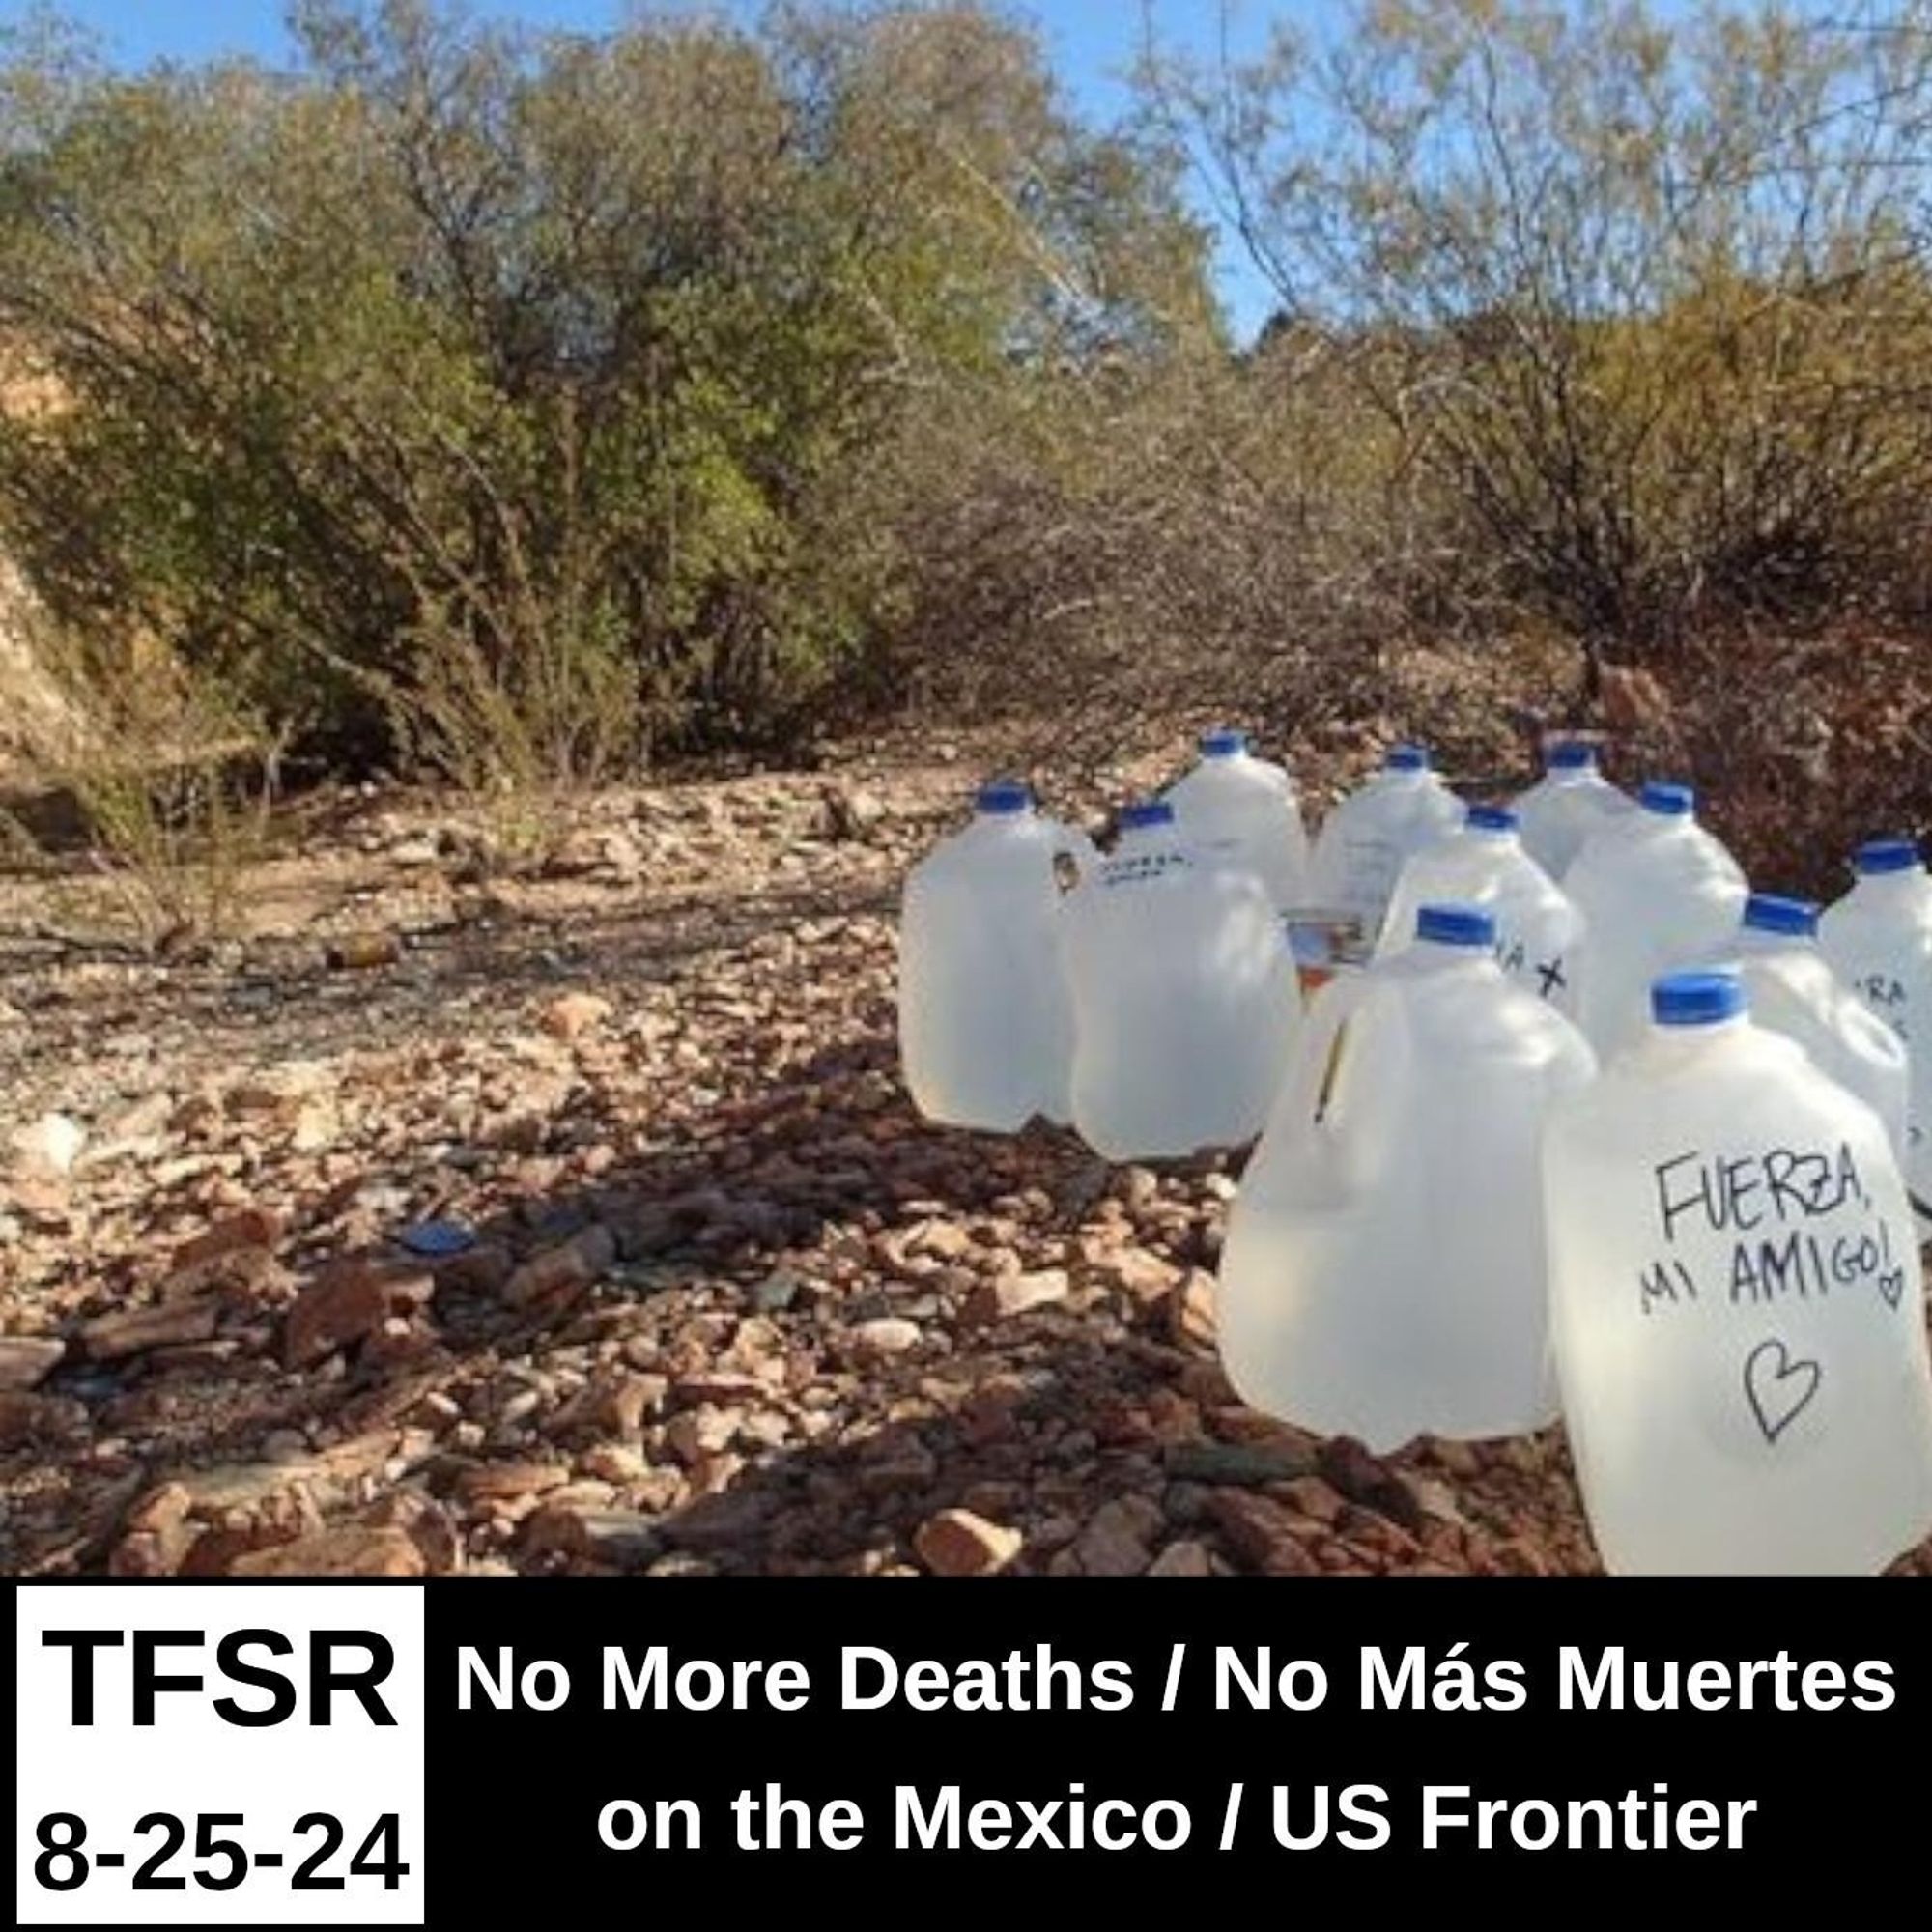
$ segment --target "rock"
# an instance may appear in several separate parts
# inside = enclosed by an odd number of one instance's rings
[[[639,1450],[625,1443],[609,1442],[594,1445],[579,1459],[579,1466],[587,1476],[608,1482],[620,1488],[641,1482],[652,1474],[652,1465]]]
[[[327,962],[332,971],[362,971],[379,969],[399,963],[402,955],[401,942],[394,933],[384,931],[364,931],[344,935],[327,949]]]
[[[524,1501],[567,1484],[570,1474],[568,1467],[553,1463],[514,1462],[479,1464],[464,1472],[455,1486],[462,1502],[474,1505],[511,1504]]]
[[[82,1352],[95,1361],[109,1361],[161,1348],[207,1341],[214,1335],[220,1311],[213,1301],[201,1299],[165,1302],[155,1306],[134,1308],[99,1317],[83,1323],[76,1334]]]
[[[554,1037],[568,1042],[574,1042],[603,1025],[615,1011],[611,1002],[598,995],[583,991],[573,991],[560,996],[547,1007],[542,1017],[543,1029]]]
[[[1309,1474],[1270,1487],[1270,1493],[1301,1515],[1321,1523],[1334,1524],[1347,1506],[1343,1497],[1328,1482],[1319,1476]]]
[[[618,1509],[591,1509],[545,1504],[525,1520],[521,1542],[525,1551],[539,1555],[554,1551],[567,1557],[630,1569],[642,1569],[663,1553],[664,1544],[656,1520],[638,1512]]]
[[[617,1258],[616,1240],[610,1227],[594,1222],[563,1242],[539,1252],[514,1269],[503,1283],[499,1293],[505,1304],[515,1309],[555,1311],[575,1301],[611,1269]]]
[[[720,1555],[744,1550],[748,1545],[759,1540],[779,1502],[769,1492],[741,1487],[706,1495],[673,1516],[665,1519],[660,1526],[667,1541],[673,1545]]]
[[[34,1178],[60,1179],[71,1173],[87,1141],[86,1129],[68,1116],[50,1112],[14,1134],[8,1145],[12,1164],[17,1171]]]
[[[1317,1463],[1314,1455],[1289,1443],[1232,1443],[1217,1441],[1181,1441],[1169,1445],[1162,1460],[1167,1473],[1177,1480],[1206,1484],[1257,1486],[1273,1482],[1284,1482],[1312,1473]]]
[[[284,1323],[283,1357],[289,1368],[307,1368],[342,1348],[360,1341],[382,1327],[392,1313],[425,1306],[434,1294],[435,1279],[419,1269],[393,1266],[363,1258],[349,1258],[325,1269],[290,1308]]]
[[[235,1556],[226,1569],[229,1576],[335,1577],[348,1576],[404,1577],[424,1576],[428,1567],[418,1544],[402,1528],[351,1526],[327,1530]]]
[[[289,1146],[296,1153],[315,1153],[334,1146],[342,1132],[340,1116],[332,1103],[318,1099],[303,1102],[296,1111],[290,1124]]]
[[[128,1532],[162,1532],[178,1526],[188,1519],[195,1502],[193,1492],[184,1483],[171,1481],[160,1484],[143,1492],[128,1509],[122,1521],[122,1528]]]
[[[430,1575],[453,1574],[463,1568],[462,1537],[455,1520],[443,1505],[414,1490],[393,1491],[367,1513],[364,1520],[367,1527],[392,1527],[402,1530],[416,1544]]]
[[[1206,1546],[1197,1541],[1182,1539],[1170,1544],[1160,1551],[1145,1574],[1151,1577],[1205,1577],[1212,1574],[1212,1559]]]
[[[705,1404],[681,1413],[666,1426],[664,1434],[666,1445],[688,1466],[695,1465],[704,1459],[727,1449],[736,1436],[739,1419],[737,1411]]]
[[[1139,1246],[1127,1246],[1106,1252],[1091,1264],[1094,1279],[1101,1285],[1125,1294],[1136,1301],[1147,1305],[1160,1302],[1175,1290],[1183,1277],[1180,1268]]]
[[[121,1110],[102,1131],[99,1148],[95,1148],[95,1159],[108,1159],[144,1151],[153,1152],[174,1117],[174,1095],[159,1091]]]
[[[447,1289],[456,1294],[500,1297],[516,1267],[509,1250],[498,1242],[475,1243],[431,1264],[439,1290]]]
[[[887,815],[884,804],[872,793],[863,788],[829,784],[823,795],[823,826],[828,836],[837,840],[861,840],[880,825]]]
[[[1161,1511],[1149,1497],[1124,1496],[1106,1503],[1093,1516],[1072,1545],[1083,1575],[1119,1577],[1142,1575],[1151,1561],[1151,1538],[1159,1532],[1162,1522]]]
[[[1203,1269],[1190,1270],[1185,1280],[1173,1290],[1166,1304],[1166,1317],[1169,1335],[1177,1344],[1206,1350],[1216,1347],[1215,1279]]]
[[[222,1219],[201,1235],[178,1247],[171,1258],[163,1293],[170,1299],[199,1292],[235,1263],[249,1270],[264,1265],[284,1236],[280,1216],[264,1208],[251,1208]]]
[[[747,1297],[749,1304],[754,1311],[767,1314],[782,1312],[792,1306],[804,1285],[799,1275],[788,1269],[777,1269],[766,1276],[750,1290]]]
[[[667,1377],[644,1373],[625,1375],[591,1394],[586,1404],[587,1418],[592,1426],[606,1429],[619,1437],[637,1438],[646,1418],[662,1412],[669,1390]]]
[[[990,1575],[1005,1569],[1019,1553],[1025,1539],[1020,1531],[989,1520],[964,1508],[947,1509],[927,1519],[913,1535],[913,1546],[922,1562],[934,1576],[964,1577]]]
[[[1385,1516],[1411,1533],[1419,1532],[1427,1517],[1420,1502],[1403,1476],[1372,1454],[1363,1444],[1349,1436],[1331,1437],[1321,1450],[1319,1464],[1321,1475],[1343,1495]]]
[[[0,1389],[31,1390],[63,1359],[67,1344],[57,1337],[0,1336]]]
[[[1030,1272],[1006,1273],[986,1278],[976,1287],[965,1307],[964,1318],[970,1321],[988,1324],[1065,1300],[1070,1291],[1070,1280],[1065,1268],[1050,1268]]]
[[[158,1531],[136,1531],[120,1538],[108,1555],[108,1575],[123,1577],[150,1577],[177,1576],[202,1535],[197,1527],[184,1523]]]
[[[854,1344],[864,1352],[875,1357],[887,1357],[902,1354],[919,1346],[923,1338],[923,1332],[918,1323],[904,1318],[881,1317],[860,1323],[852,1332]]]
[[[1265,1575],[1313,1575],[1319,1568],[1302,1537],[1309,1525],[1277,1503],[1240,1490],[1226,1489],[1215,1492],[1208,1503],[1210,1517],[1236,1555],[1250,1568]]]

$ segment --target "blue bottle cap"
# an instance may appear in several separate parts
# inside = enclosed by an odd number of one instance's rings
[[[1425,771],[1431,768],[1431,754],[1425,747],[1411,744],[1399,744],[1389,749],[1384,755],[1383,768],[1390,771]]]
[[[1747,1002],[1743,982],[1735,971],[1700,970],[1672,973],[1655,980],[1650,994],[1653,1018],[1660,1026],[1684,1027],[1719,1024],[1747,1011]]]
[[[1495,922],[1492,913],[1480,907],[1464,904],[1441,903],[1424,905],[1417,911],[1416,939],[1451,946],[1489,949],[1495,944]]]
[[[1199,751],[1204,756],[1212,758],[1236,756],[1245,753],[1249,742],[1245,733],[1237,729],[1223,727],[1203,732],[1198,741]]]
[[[1742,922],[1747,929],[1787,936],[1809,937],[1816,933],[1820,908],[1815,903],[1795,898],[1754,892],[1747,897]]]
[[[1645,810],[1664,816],[1684,816],[1693,814],[1696,803],[1694,788],[1686,784],[1651,781],[1644,783],[1639,796],[1639,803]]]
[[[1469,829],[1477,831],[1506,833],[1518,831],[1520,824],[1520,815],[1514,809],[1496,805],[1473,805],[1467,810],[1466,822]]]
[[[1176,815],[1173,806],[1164,799],[1154,799],[1128,804],[1119,812],[1119,825],[1123,830],[1135,830],[1174,824]]]
[[[1030,787],[1021,780],[1002,779],[989,781],[980,788],[976,798],[976,809],[980,813],[989,815],[1008,815],[1025,812],[1031,809],[1033,801]]]
[[[1572,771],[1596,767],[1598,760],[1598,753],[1595,745],[1579,740],[1561,740],[1550,745],[1546,752],[1546,768],[1554,771]]]
[[[1920,864],[1920,854],[1917,841],[1909,838],[1889,837],[1866,841],[1858,847],[1853,858],[1854,868],[1861,875],[1893,873],[1912,869]]]

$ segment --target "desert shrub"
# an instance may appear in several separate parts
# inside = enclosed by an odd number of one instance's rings
[[[151,953],[235,936],[244,905],[243,874],[268,854],[283,748],[266,727],[209,678],[190,672],[156,639],[100,652],[16,599],[8,617],[31,640],[43,702],[14,716],[13,749],[20,770],[40,791],[59,797],[82,840],[84,868],[77,876],[32,814],[0,810],[0,862],[44,869],[68,886],[56,895],[71,903],[81,940],[107,939]]]
[[[1202,245],[1156,156],[1085,128],[1059,101],[1032,38],[973,6],[774,14],[762,28],[650,16],[608,37],[528,37],[471,23],[426,0],[301,6],[303,66],[288,76],[239,64],[125,77],[46,44],[17,45],[0,79],[0,327],[59,399],[0,427],[0,536],[61,622],[99,639],[138,627],[341,763],[415,753],[448,776],[478,783],[597,779],[668,743],[771,742],[797,727],[903,588],[858,523],[871,460],[942,387],[1023,383],[1059,360],[1161,335],[1167,291],[1203,311]]]
[[[1644,656],[1719,621],[1811,621],[1906,583],[1932,476],[1932,420],[1922,395],[1932,305],[1924,257],[1932,43],[1911,4],[1833,23],[1772,3],[1664,16],[1633,0],[1551,7],[1525,0],[1372,0],[1321,42],[1281,32],[1262,59],[1211,69],[1168,57],[1149,66],[1150,113],[1198,156],[1294,323],[1353,334],[1361,391],[1456,515],[1459,538],[1442,549],[1452,601],[1465,558],[1492,558],[1508,590],[1601,653]]]

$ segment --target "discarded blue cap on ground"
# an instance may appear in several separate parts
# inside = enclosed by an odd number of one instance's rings
[[[1820,909],[1816,903],[1792,897],[1753,892],[1747,900],[1742,923],[1749,929],[1789,936],[1807,937],[1816,932]]]
[[[1514,832],[1520,827],[1520,814],[1512,808],[1497,805],[1478,804],[1469,807],[1466,815],[1466,825],[1472,830],[1492,832]]]
[[[1001,815],[1024,812],[1032,808],[1031,788],[1022,781],[1011,779],[999,779],[984,784],[977,795],[977,810],[982,813]]]
[[[1546,767],[1551,770],[1575,770],[1594,767],[1598,762],[1597,747],[1587,741],[1568,739],[1557,741],[1547,748],[1545,759]]]
[[[1427,771],[1431,765],[1431,754],[1425,747],[1412,744],[1399,744],[1389,749],[1384,755],[1383,763],[1384,769],[1395,771]]]
[[[1888,837],[1865,841],[1857,848],[1853,860],[1855,870],[1861,874],[1882,874],[1912,869],[1920,863],[1919,847],[1915,839],[1903,837]]]
[[[1174,807],[1163,798],[1132,803],[1122,808],[1118,820],[1122,830],[1143,829],[1171,824],[1175,821]]]
[[[1646,810],[1662,815],[1689,815],[1694,811],[1696,800],[1694,789],[1688,784],[1653,781],[1644,782],[1639,797],[1640,806]]]
[[[1241,754],[1247,750],[1248,740],[1245,732],[1228,727],[1220,727],[1204,732],[1199,739],[1199,749],[1203,755],[1209,757],[1224,757]]]
[[[1442,903],[1423,905],[1417,913],[1416,938],[1440,944],[1472,948],[1492,948],[1495,941],[1495,923],[1493,915],[1484,908],[1466,904]]]
[[[1746,1011],[1747,1003],[1744,983],[1735,972],[1716,969],[1676,972],[1658,979],[1651,989],[1651,1009],[1654,1019],[1661,1026],[1682,1027],[1719,1024]]]
[[[429,1259],[446,1258],[466,1252],[476,1244],[476,1235],[463,1224],[448,1220],[432,1220],[405,1227],[394,1236],[395,1243],[411,1254]]]

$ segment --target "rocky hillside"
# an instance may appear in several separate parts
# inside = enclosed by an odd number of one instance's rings
[[[953,810],[976,761],[696,784],[604,801],[535,877],[497,880],[470,827],[371,802],[249,880],[247,938],[210,954],[152,965],[71,943],[56,889],[10,883],[0,904],[0,1087],[8,1176],[0,1192],[0,1568],[38,1574],[546,1572],[1566,1572],[1593,1567],[1559,1435],[1479,1447],[1421,1444],[1389,1461],[1273,1424],[1236,1403],[1212,1355],[1212,1277],[1235,1164],[1111,1169],[1061,1132],[1006,1142],[928,1129],[912,1115],[895,1071],[893,904],[903,868]]]

